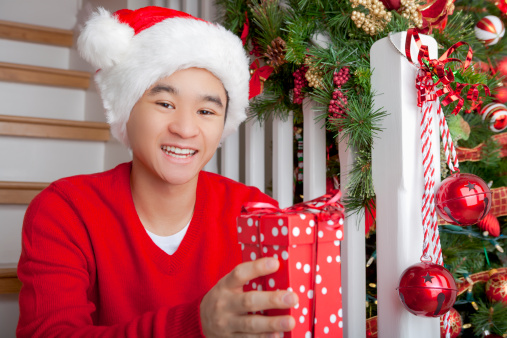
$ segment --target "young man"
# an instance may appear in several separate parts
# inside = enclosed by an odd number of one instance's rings
[[[103,100],[112,134],[132,150],[133,160],[104,173],[64,178],[53,183],[33,200],[26,213],[23,228],[23,245],[17,273],[23,284],[19,300],[21,313],[17,331],[18,337],[195,337],[277,337],[279,332],[291,330],[296,323],[291,316],[268,317],[248,313],[273,308],[288,308],[297,304],[297,295],[288,291],[243,293],[242,287],[248,280],[277,271],[278,259],[266,258],[242,264],[235,222],[243,204],[249,201],[276,202],[256,189],[201,170],[211,158],[222,139],[234,131],[244,119],[248,98],[248,61],[239,38],[222,27],[195,18],[185,13],[157,7],[148,7],[134,11],[122,10],[112,14],[102,9],[92,15],[78,41],[81,55],[98,68],[96,81]]]

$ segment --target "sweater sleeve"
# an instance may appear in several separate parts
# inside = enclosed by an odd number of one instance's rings
[[[18,275],[23,285],[19,295],[20,315],[17,330],[17,337],[201,337],[199,306],[200,300],[174,307],[164,307],[143,314],[127,322],[110,326],[96,326],[94,319],[98,318],[94,292],[91,287],[95,283],[101,283],[96,280],[94,255],[87,231],[68,198],[52,184],[32,201],[26,212],[22,232],[22,251],[18,265]]]

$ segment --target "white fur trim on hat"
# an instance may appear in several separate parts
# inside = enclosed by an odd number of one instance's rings
[[[206,69],[220,79],[228,93],[229,99],[228,112],[221,140],[236,131],[241,122],[245,120],[248,103],[249,81],[249,63],[240,38],[221,26],[192,18],[168,18],[134,35],[134,31],[128,24],[124,24],[104,9],[99,9],[86,24],[78,41],[78,49],[85,59],[101,70],[96,73],[95,79],[102,97],[112,135],[129,147],[126,125],[133,107],[146,90],[160,79],[172,75],[175,71],[193,67]]]

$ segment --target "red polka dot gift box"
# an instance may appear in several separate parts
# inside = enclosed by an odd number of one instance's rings
[[[343,322],[341,284],[341,265],[340,244],[343,239],[343,207],[338,201],[340,193],[332,195],[325,195],[316,199],[281,210],[263,203],[252,203],[246,206],[244,212],[237,220],[239,241],[243,254],[243,262],[269,256],[277,258],[280,262],[280,268],[276,273],[251,281],[244,287],[244,291],[259,290],[292,290],[299,295],[299,304],[290,310],[267,310],[265,315],[274,315],[291,314],[296,320],[297,326],[289,333],[285,333],[282,337],[343,337]]]

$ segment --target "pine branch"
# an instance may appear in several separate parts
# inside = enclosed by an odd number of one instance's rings
[[[266,48],[276,38],[282,36],[282,27],[285,14],[279,4],[280,0],[265,0],[258,4],[253,4],[251,7],[252,17],[253,15],[252,21],[255,26],[255,30],[257,41],[261,46],[262,48]]]
[[[474,333],[478,336],[482,336],[485,330],[490,332],[501,336],[507,332],[507,305],[500,302],[489,305],[481,300],[478,301],[479,310],[474,314],[470,316],[471,322],[474,328]]]

